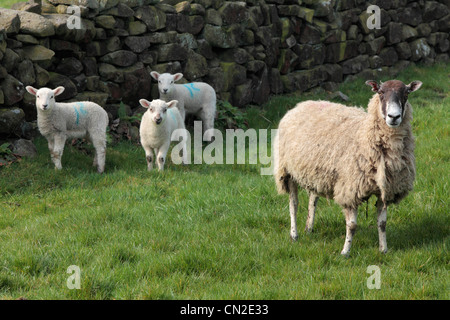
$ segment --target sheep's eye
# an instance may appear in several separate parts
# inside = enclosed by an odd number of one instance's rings
[[[163,112],[166,113],[167,109],[163,109]]]
[[[54,96],[51,96],[51,99],[54,99]]]
[[[149,108],[150,111],[153,112],[153,108]]]
[[[38,98],[39,98],[39,95],[35,96]]]
[[[162,83],[160,79],[158,82],[161,83]]]
[[[175,81],[171,81],[171,84],[175,83],[173,82]]]

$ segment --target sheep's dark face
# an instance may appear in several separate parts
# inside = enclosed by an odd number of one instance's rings
[[[380,112],[389,127],[394,128],[399,126],[402,122],[406,112],[406,105],[409,93],[418,90],[423,83],[419,81],[414,81],[408,85],[406,85],[402,82],[398,80],[391,80],[379,84],[374,81],[367,81],[366,84],[371,86],[373,91],[378,93],[380,100]]]

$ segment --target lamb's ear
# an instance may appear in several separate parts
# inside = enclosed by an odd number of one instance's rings
[[[158,80],[160,75],[158,72],[154,71],[150,72],[150,74],[153,79]]]
[[[151,102],[145,99],[140,99],[139,102],[141,105],[142,106],[145,108],[149,108],[151,104]]]
[[[183,78],[183,74],[181,73],[176,73],[174,76],[174,80],[175,82]]]
[[[26,88],[27,92],[28,92],[33,95],[36,96],[38,90],[31,86],[26,86]]]
[[[376,81],[372,80],[369,80],[365,82],[365,84],[372,87],[372,91],[377,92],[378,92],[379,88],[380,88],[379,85]]]
[[[167,108],[171,108],[176,106],[178,103],[178,101],[177,100],[173,100],[167,103]]]
[[[407,84],[407,88],[408,92],[412,92],[417,90],[422,86],[422,82],[420,81],[415,81],[411,82],[408,86]]]
[[[60,86],[55,89],[53,91],[55,95],[56,96],[57,96],[63,93],[65,89],[64,87]]]

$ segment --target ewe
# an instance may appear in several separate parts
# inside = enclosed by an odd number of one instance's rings
[[[29,93],[36,96],[37,118],[38,128],[42,135],[47,139],[52,161],[55,165],[56,169],[62,169],[61,160],[65,143],[68,138],[82,138],[87,137],[92,141],[96,152],[93,163],[99,173],[103,173],[105,165],[106,143],[106,130],[109,121],[107,113],[103,108],[94,102],[87,101],[81,102],[61,103],[55,102],[55,97],[61,94],[65,89],[60,86],[53,90],[48,88],[35,89],[31,86],[27,86],[26,89]]]
[[[179,132],[183,140],[181,141],[183,154],[182,162],[187,165],[187,156],[186,141],[187,137],[183,119],[180,114],[179,110],[175,106],[179,103],[175,100],[168,102],[158,99],[151,101],[142,98],[139,102],[147,110],[144,114],[140,126],[140,130],[141,144],[145,151],[148,171],[152,169],[154,160],[153,155],[154,150],[159,170],[163,171],[166,157],[171,141],[172,134],[176,129],[181,129]]]
[[[412,190],[415,174],[414,139],[411,128],[412,108],[408,101],[408,94],[419,89],[422,84],[419,80],[407,85],[397,80],[391,80],[381,84],[371,81],[365,82],[376,92],[370,101],[366,112],[362,109],[324,101],[306,101],[300,103],[286,114],[280,122],[278,134],[274,140],[274,177],[279,193],[289,193],[289,203],[291,222],[290,236],[294,241],[298,238],[296,220],[298,201],[298,185],[309,192],[308,214],[305,231],[312,232],[316,206],[319,196],[331,198],[342,207],[346,218],[346,240],[341,255],[348,255],[357,224],[357,207],[372,195],[376,195],[378,216],[377,223],[379,235],[379,250],[385,254],[387,250],[385,230],[386,226],[387,206],[392,203],[397,203]]]
[[[202,82],[198,82],[183,84],[175,84],[175,82],[183,78],[183,73],[177,73],[174,75],[167,73],[160,74],[155,71],[150,73],[153,78],[158,81],[158,87],[160,94],[160,99],[163,99],[164,101],[177,100],[178,104],[177,106],[184,121],[186,114],[195,114],[202,120],[203,126],[204,137],[206,141],[211,141],[213,134],[212,130],[208,130],[214,128],[214,122],[216,111],[216,94],[214,89],[209,84]]]

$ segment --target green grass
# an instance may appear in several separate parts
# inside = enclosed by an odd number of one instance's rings
[[[3,8],[11,8],[12,5],[19,2],[25,2],[27,1],[11,0],[0,0],[0,7]]]
[[[415,111],[413,127],[416,137],[417,178],[414,191],[398,205],[390,207],[388,214],[387,236],[389,251],[386,255],[379,254],[375,212],[372,198],[366,218],[366,206],[360,207],[359,228],[355,236],[350,258],[342,258],[339,253],[344,242],[345,224],[340,208],[331,201],[320,199],[314,233],[310,235],[300,233],[298,243],[289,241],[288,197],[277,195],[272,177],[259,175],[260,165],[199,165],[177,166],[169,163],[164,172],[147,172],[142,148],[127,142],[108,147],[106,173],[99,176],[92,167],[92,155],[87,155],[66,144],[62,171],[54,171],[44,138],[34,140],[40,155],[33,159],[26,159],[0,170],[0,299],[13,299],[23,297],[30,299],[449,299],[449,152],[450,148],[449,133],[450,100],[448,88],[449,64],[431,67],[411,67],[397,78],[406,82],[422,79],[424,86],[409,97]],[[276,128],[280,118],[300,100],[326,98],[326,94],[273,97],[263,108],[251,107],[248,112],[250,126],[256,128]],[[359,80],[343,84],[340,89],[351,98],[350,104],[365,105],[371,95],[370,89]],[[81,268],[81,289],[69,290],[66,285],[69,275],[66,271],[72,264]],[[366,271],[371,264],[381,269],[381,289],[369,290],[366,284],[369,275]],[[300,194],[299,229],[303,228],[306,218],[307,197],[303,190]]]

